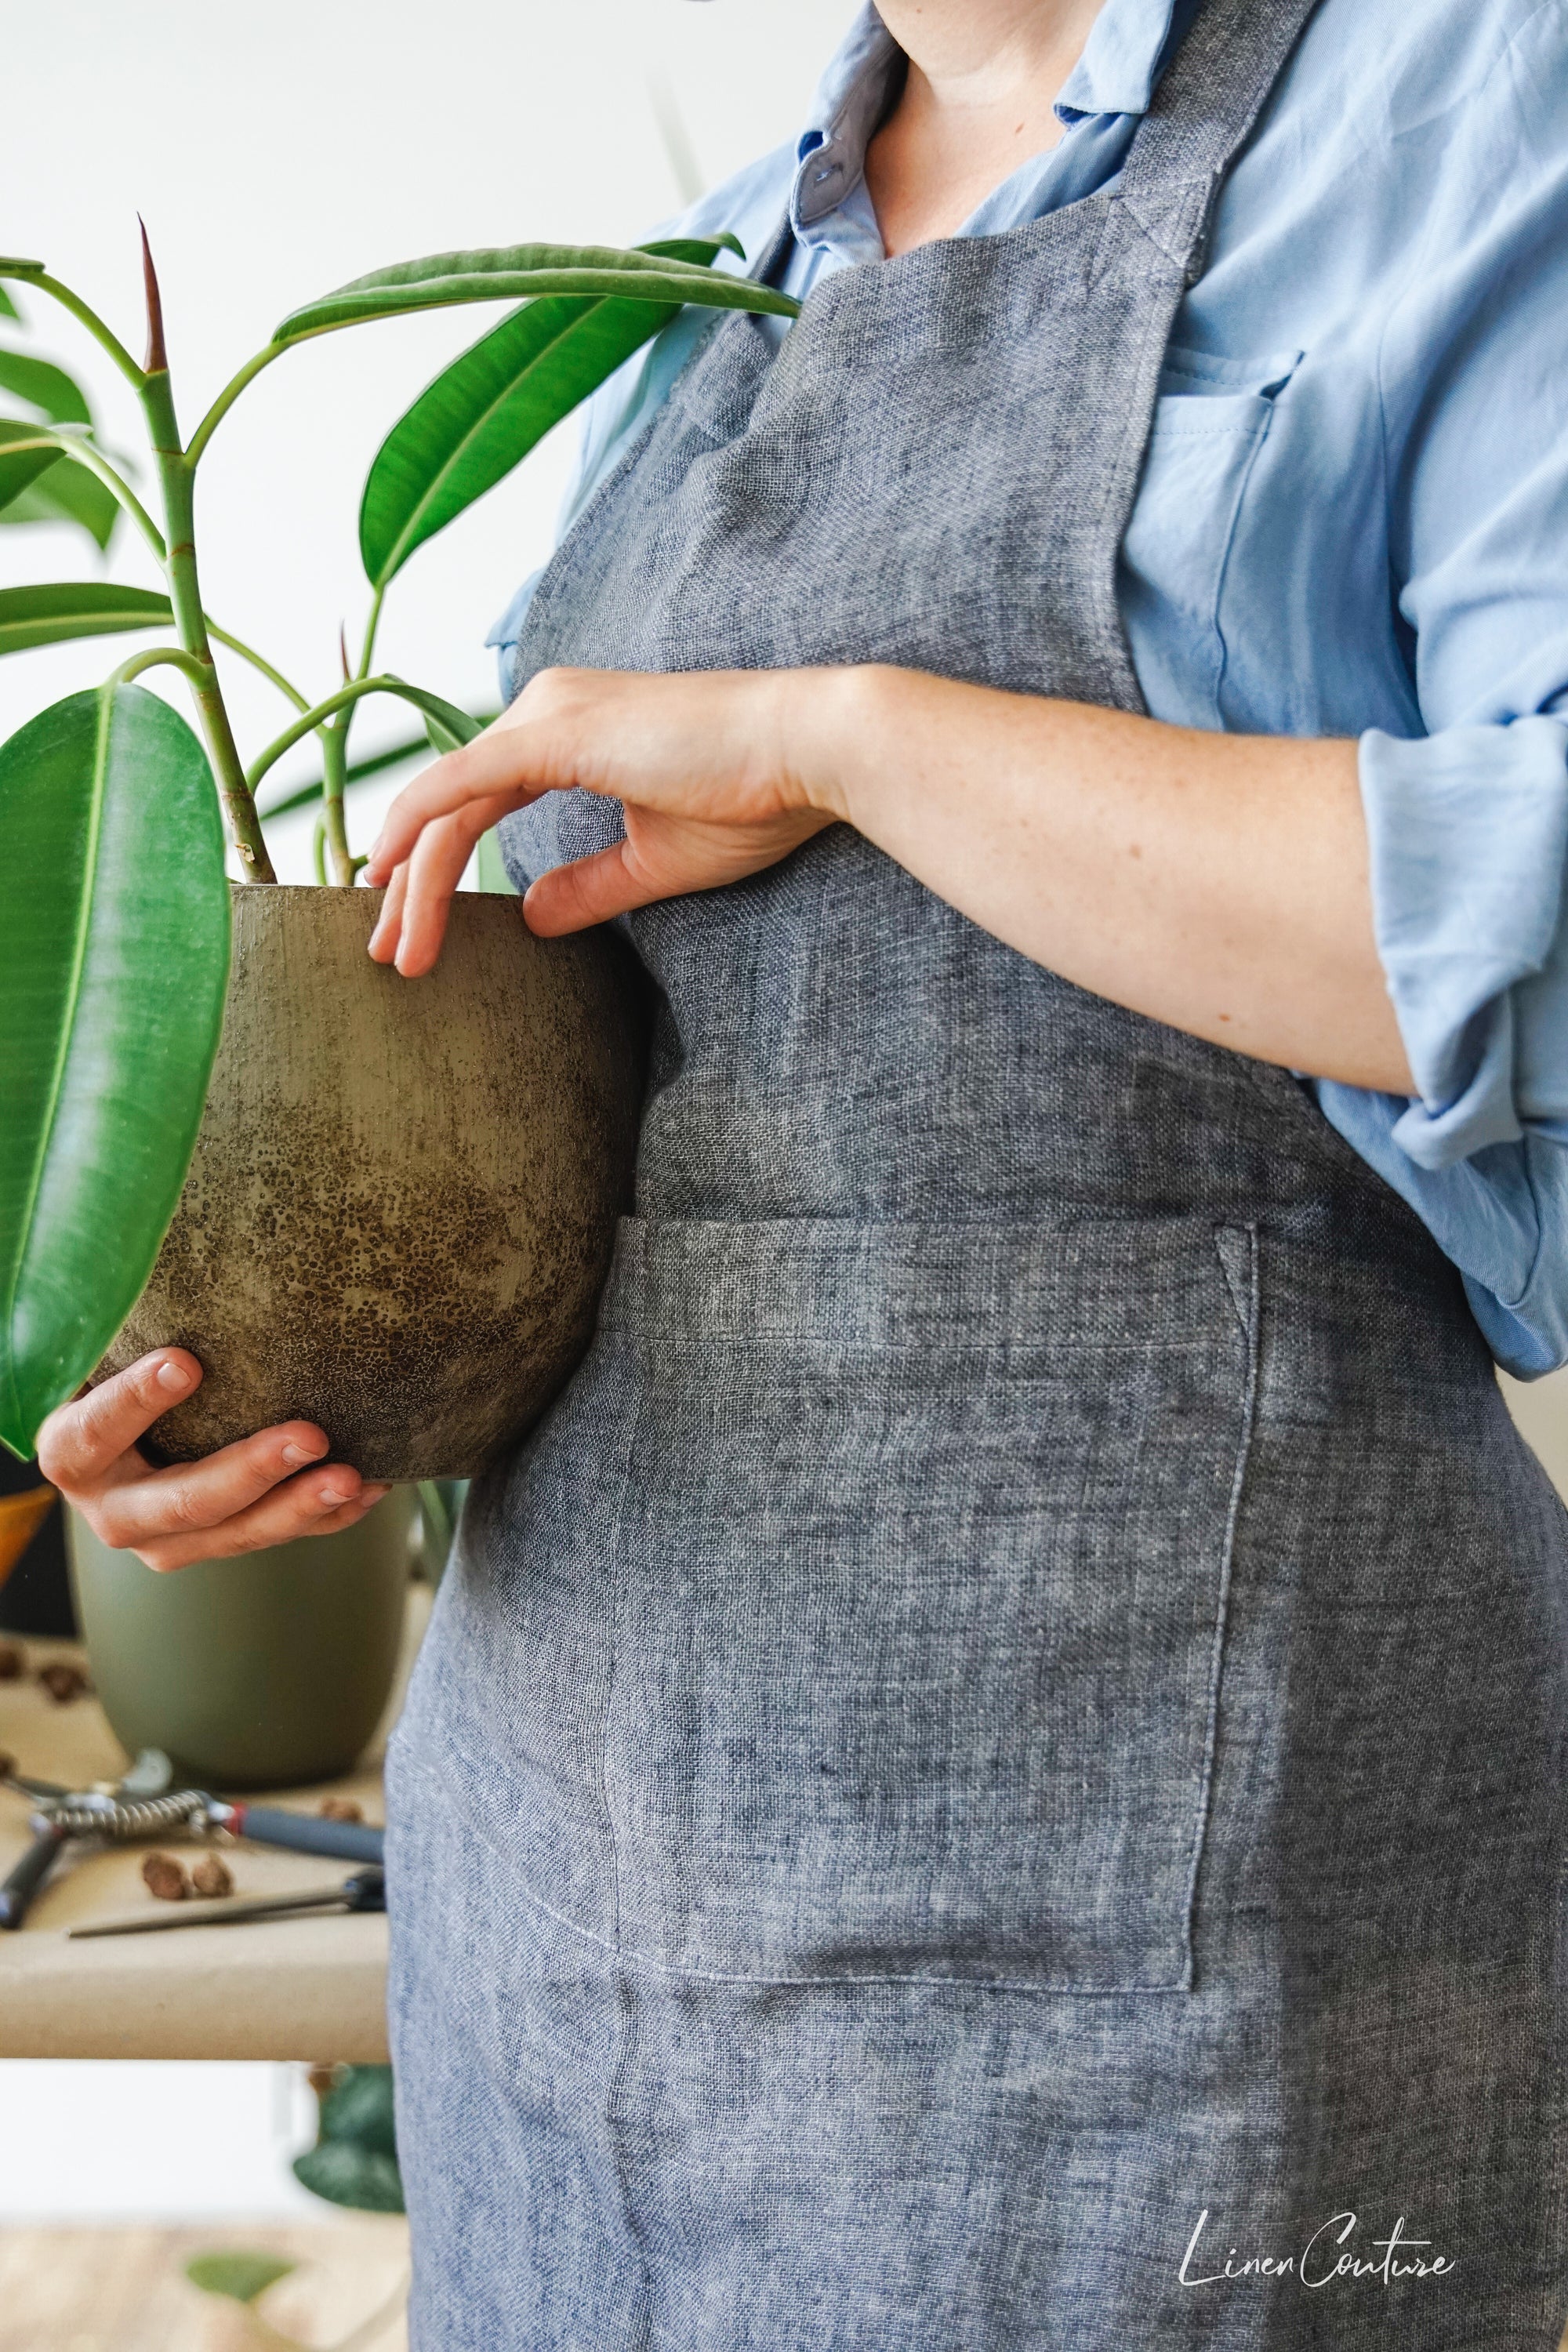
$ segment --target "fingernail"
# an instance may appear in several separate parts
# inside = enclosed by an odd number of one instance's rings
[[[158,1385],[171,1394],[182,1393],[191,1386],[190,1375],[185,1367],[171,1360],[166,1360],[159,1367],[155,1377]]]
[[[317,1499],[319,1506],[323,1511],[341,1507],[352,1499],[350,1493],[334,1486],[320,1489]]]
[[[318,1459],[325,1449],[321,1446],[310,1446],[291,1441],[284,1445],[282,1456],[284,1464],[292,1468]]]

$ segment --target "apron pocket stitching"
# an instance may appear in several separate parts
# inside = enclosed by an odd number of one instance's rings
[[[1243,1227],[1216,1227],[1215,1245],[1247,1344],[1241,1421],[1225,1527],[1211,1665],[1206,1727],[1200,1780],[1196,1823],[1185,1910],[1184,1989],[1193,1990],[1195,1969],[1194,1948],[1198,1886],[1211,1815],[1220,1703],[1237,1533],[1256,1418],[1259,1363],[1260,1283],[1258,1229],[1255,1223]],[[1228,1252],[1238,1242],[1245,1245],[1245,1264],[1233,1266]]]

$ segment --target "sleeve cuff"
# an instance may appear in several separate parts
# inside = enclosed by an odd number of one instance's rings
[[[1516,1094],[1519,1036],[1512,987],[1542,971],[1551,957],[1561,919],[1568,835],[1568,726],[1556,718],[1532,717],[1508,726],[1459,727],[1428,738],[1403,741],[1373,730],[1361,739],[1360,772],[1368,835],[1376,942],[1418,1093],[1394,1129],[1394,1140],[1418,1167],[1437,1170],[1495,1144],[1517,1142],[1523,1132]]]

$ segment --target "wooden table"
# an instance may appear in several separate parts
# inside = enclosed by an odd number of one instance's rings
[[[21,1930],[0,1933],[0,2057],[385,2061],[386,1921],[382,1915],[337,1914],[86,1941],[68,1940],[70,1927],[159,1909],[140,1877],[146,1844],[68,1852],[38,1895]],[[0,1745],[30,1777],[79,1787],[121,1777],[127,1760],[92,1698],[58,1706],[38,1685],[32,1670],[55,1659],[86,1663],[74,1644],[25,1639],[28,1677],[0,1684]],[[221,1840],[239,1897],[336,1887],[354,1865]],[[325,1794],[358,1799],[369,1822],[382,1821],[380,1759],[428,1605],[424,1588],[413,1588],[404,1670],[382,1729],[355,1773],[326,1789],[288,1790],[268,1800],[313,1812]],[[30,1843],[26,1801],[0,1789],[0,1877]],[[194,1862],[200,1846],[170,1839],[162,1843]]]

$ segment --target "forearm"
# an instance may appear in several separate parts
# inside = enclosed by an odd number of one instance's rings
[[[824,676],[821,693],[798,696],[791,724],[806,791],[973,921],[1077,985],[1183,1030],[1271,1062],[1363,1087],[1407,1095],[1414,1087],[1374,943],[1366,843],[1353,743],[1207,734],[1088,706],[999,692],[888,667]]]

